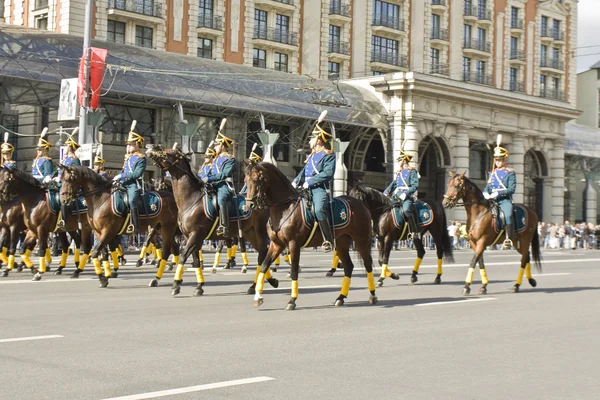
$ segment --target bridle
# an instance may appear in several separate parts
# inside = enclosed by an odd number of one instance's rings
[[[465,180],[460,180],[458,185],[456,187],[456,195],[452,196],[443,195],[444,199],[448,201],[448,208],[452,208],[456,206],[458,200],[463,197],[464,181]]]
[[[258,209],[267,209],[265,208],[280,206],[302,197],[306,194],[307,190],[299,190],[294,194],[279,202],[275,203],[267,203],[264,193],[263,189],[263,185],[266,183],[266,179],[263,174],[263,170],[258,171],[259,177],[254,180],[256,194],[254,197],[246,197],[245,199],[248,206],[255,204]]]
[[[10,190],[10,184],[14,182],[15,180],[14,175],[9,172],[5,174],[8,176],[5,180],[6,183],[3,186],[0,196],[1,197],[3,201],[10,201],[14,196],[14,195]]]

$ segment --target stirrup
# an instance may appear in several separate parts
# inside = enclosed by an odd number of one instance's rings
[[[503,247],[507,249],[509,249],[513,247],[513,243],[511,239],[507,238],[503,243]]]
[[[331,252],[333,247],[331,243],[332,242],[330,242],[326,240],[322,244],[323,249],[325,253],[330,252]]]
[[[134,233],[135,229],[134,225],[131,223],[127,226],[126,231],[127,232],[125,233],[130,234]]]
[[[64,219],[60,219],[62,220],[58,221],[57,226],[59,229],[64,230],[66,226],[66,221]]]

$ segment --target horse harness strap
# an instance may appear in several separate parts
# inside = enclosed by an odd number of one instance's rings
[[[487,208],[486,210],[481,213],[480,214],[475,221],[471,226],[469,230],[469,234],[472,232],[475,227],[483,218],[487,213],[491,213],[491,208]]]

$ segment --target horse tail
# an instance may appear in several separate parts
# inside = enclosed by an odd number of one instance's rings
[[[441,220],[442,221],[441,226],[441,237],[443,256],[445,261],[451,263],[455,262],[453,254],[453,247],[451,243],[450,238],[448,231],[447,219],[446,214],[444,209],[440,207],[439,209],[442,215]]]
[[[541,255],[539,236],[539,234],[537,228],[535,228],[534,236],[533,236],[531,244],[532,256],[533,260],[535,264],[536,270],[540,273],[542,272]]]

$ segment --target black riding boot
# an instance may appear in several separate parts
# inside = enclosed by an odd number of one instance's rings
[[[505,237],[504,246],[505,248],[509,249],[513,246],[512,240],[514,236],[514,225],[512,224],[506,224],[505,229],[506,239]]]
[[[63,204],[61,204],[61,219],[58,223],[58,228],[64,230],[65,230],[66,226],[66,222],[69,214],[69,208],[67,205]]]
[[[324,241],[322,245],[325,252],[327,252],[331,251],[333,246],[334,238],[331,227],[328,220],[326,219],[324,220],[319,220],[318,223],[320,227],[323,237]]]
[[[416,211],[414,205],[409,208],[408,218],[409,229],[413,234],[413,238],[418,239],[422,238],[421,237],[420,230],[419,231],[416,215]]]
[[[217,230],[217,234],[222,236],[226,238],[229,237],[229,227],[230,223],[228,209],[227,210],[227,205],[223,205],[225,206],[220,207],[219,211],[220,225]]]
[[[133,208],[130,210],[131,218],[131,224],[133,225],[134,229],[133,233],[135,234],[139,234],[140,230],[139,219],[139,212],[137,208]]]

